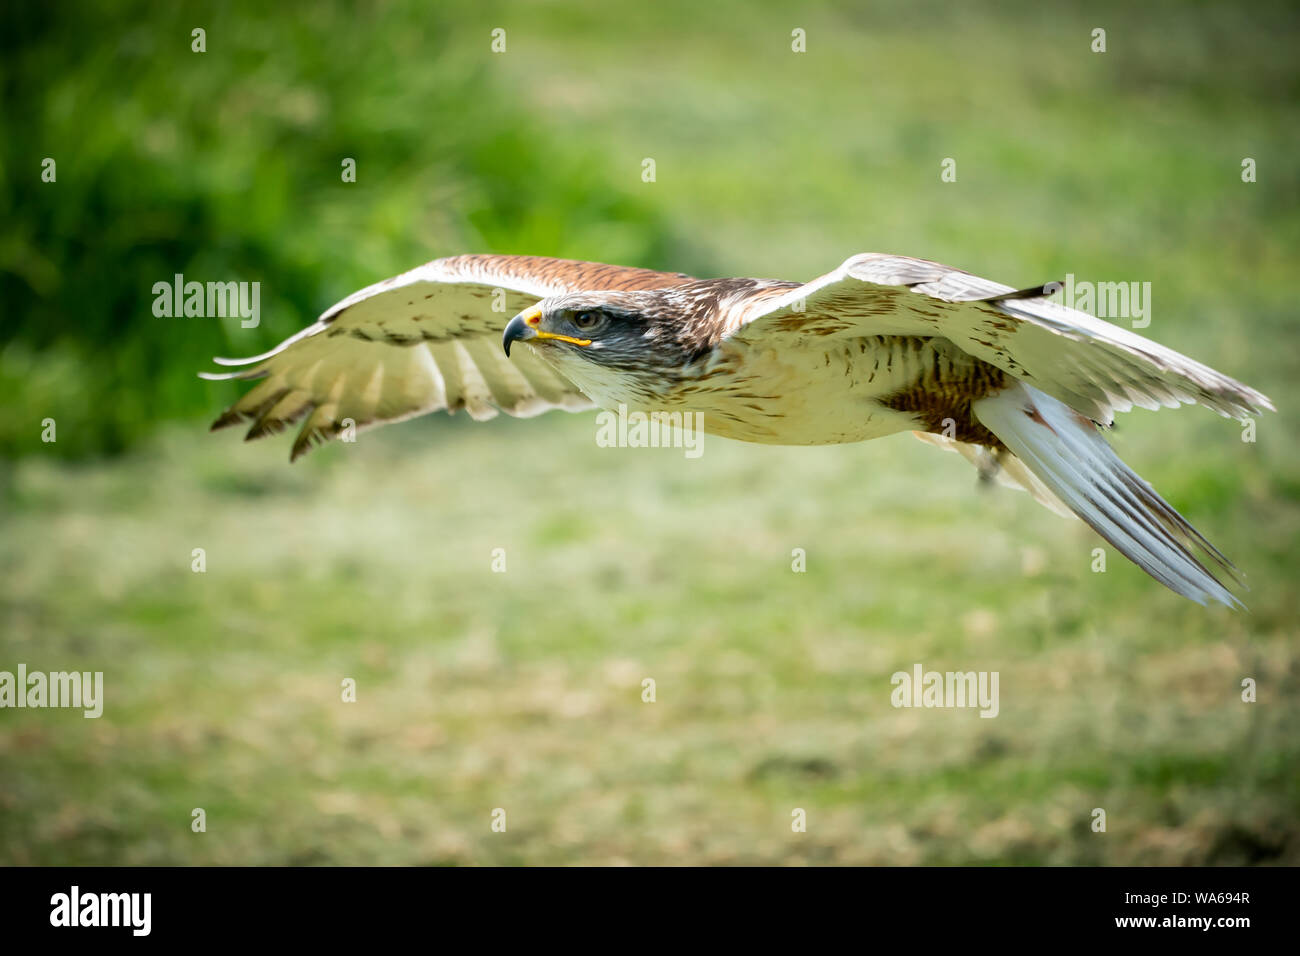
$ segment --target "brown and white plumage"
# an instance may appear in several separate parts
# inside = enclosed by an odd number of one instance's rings
[[[262,380],[214,423],[214,428],[251,420],[250,439],[263,436],[305,417],[292,457],[337,434],[349,420],[359,429],[437,410],[465,408],[475,419],[619,405],[647,412],[700,411],[707,432],[742,440],[780,444],[824,444],[865,440],[911,429],[972,459],[983,473],[1009,479],[1058,512],[1076,514],[1162,583],[1194,600],[1237,603],[1217,575],[1233,578],[1232,566],[1112,452],[1098,430],[1122,410],[1198,403],[1234,418],[1273,408],[1265,396],[1189,358],[1116,326],[1049,300],[1044,287],[1019,290],[926,260],[866,253],[807,283],[754,279],[699,280],[680,274],[535,257],[463,256],[437,260],[357,293],[327,311],[317,323],[262,356],[219,363],[247,367],[215,377]]]
[[[578,412],[592,408],[590,400],[544,361],[530,354],[509,361],[500,350],[501,331],[509,317],[548,296],[570,290],[574,283],[591,283],[600,288],[627,289],[672,285],[687,276],[541,257],[469,255],[437,260],[360,290],[327,310],[316,322],[265,354],[237,360],[217,358],[218,365],[241,366],[238,371],[200,374],[209,379],[261,380],[213,424],[213,430],[251,421],[247,440],[274,434],[305,418],[292,449],[291,459],[338,435],[349,421],[359,430],[438,411],[465,409],[474,420],[493,419],[500,410],[517,417],[530,417],[555,408]]]

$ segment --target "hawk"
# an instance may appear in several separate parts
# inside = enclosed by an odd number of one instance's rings
[[[933,261],[868,252],[807,283],[751,278],[697,279],[684,274],[532,256],[466,255],[439,259],[356,292],[327,310],[317,322],[260,356],[214,361],[236,369],[203,378],[262,380],[213,423],[214,430],[249,420],[248,440],[264,437],[304,418],[290,460],[351,426],[360,430],[442,410],[488,420],[500,412],[527,418],[552,409],[624,408],[648,413],[701,413],[705,432],[742,441],[796,446],[857,442],[905,431],[966,456],[986,477],[1024,488],[1050,509],[1080,518],[1156,580],[1189,599],[1241,607],[1227,586],[1241,583],[1232,564],[1112,451],[1103,434],[1117,411],[1196,403],[1237,419],[1274,407],[1264,395],[1175,351],[1050,299],[1051,285],[1018,290]]]

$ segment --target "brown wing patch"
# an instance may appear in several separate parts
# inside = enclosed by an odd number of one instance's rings
[[[1006,446],[974,416],[971,406],[974,402],[1000,391],[1012,384],[1011,377],[996,367],[980,361],[955,361],[941,348],[935,346],[932,350],[932,361],[915,381],[880,399],[880,403],[896,411],[914,414],[926,432],[943,435],[964,443],[984,446],[1000,450]]]
[[[548,295],[585,290],[604,290],[627,291],[670,287],[693,281],[693,277],[682,273],[670,273],[641,268],[548,257],[513,255],[471,254],[438,260],[450,271],[462,273],[465,278],[479,278],[489,281],[492,276],[545,287]]]

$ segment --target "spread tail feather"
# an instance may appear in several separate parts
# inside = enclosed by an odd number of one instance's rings
[[[1096,425],[1057,399],[1022,383],[972,404],[975,415],[1051,493],[1129,559],[1170,589],[1203,605],[1211,598],[1229,607],[1244,607],[1228,589],[1220,576],[1243,587],[1232,564],[1115,454]]]

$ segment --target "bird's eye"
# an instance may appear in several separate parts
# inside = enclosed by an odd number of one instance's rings
[[[604,322],[605,316],[600,311],[582,311],[574,314],[572,318],[573,325],[578,329],[582,331],[592,331]]]

